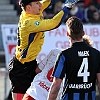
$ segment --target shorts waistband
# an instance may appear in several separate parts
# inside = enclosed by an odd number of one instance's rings
[[[16,64],[22,65],[22,64],[14,55],[13,59],[18,63]],[[36,59],[34,60],[33,60],[29,62],[25,62],[24,64],[36,63],[35,62],[37,63]]]

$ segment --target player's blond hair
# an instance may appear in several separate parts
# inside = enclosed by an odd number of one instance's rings
[[[93,44],[93,42],[90,36],[88,35],[84,35],[83,37],[83,41],[90,46],[94,45]]]

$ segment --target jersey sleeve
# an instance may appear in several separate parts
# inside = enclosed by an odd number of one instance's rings
[[[41,1],[42,7],[41,11],[43,12],[43,10],[44,10],[50,5],[51,1],[52,0],[43,0]]]
[[[42,10],[40,11],[42,11],[48,7],[49,5],[53,5],[57,0],[42,0],[41,2],[42,6]]]
[[[37,18],[36,20],[32,19],[30,19],[29,24],[26,24],[30,26],[28,27],[27,25],[28,29],[29,30],[34,33],[37,32],[42,32],[51,30],[57,28],[63,21],[66,17],[69,11],[69,8],[68,10],[65,6],[60,12],[51,19],[39,19]],[[34,27],[34,28],[33,29],[33,27]]]
[[[39,63],[38,67],[39,67],[42,71],[48,62],[49,66],[53,64],[51,63],[55,62],[52,60],[56,60],[53,58],[56,58],[57,54],[61,51],[58,49],[55,49],[51,50],[49,54]]]
[[[38,64],[39,69],[43,70],[47,62],[48,58],[47,55],[39,64],[39,66]]]
[[[46,64],[51,62],[52,52],[51,50],[50,52],[39,64],[38,66],[42,71],[46,65]]]
[[[57,59],[54,67],[53,76],[58,78],[63,79],[65,76],[65,70],[66,72],[65,65],[65,60],[66,60],[63,54],[61,53],[58,57],[58,59]]]

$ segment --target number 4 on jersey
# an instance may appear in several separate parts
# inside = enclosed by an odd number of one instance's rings
[[[87,58],[83,58],[83,60],[80,68],[78,72],[78,77],[83,77],[83,82],[88,82],[88,76],[90,76],[90,72],[88,72],[88,59]]]

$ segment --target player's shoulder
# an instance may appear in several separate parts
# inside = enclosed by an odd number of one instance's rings
[[[62,50],[63,55],[64,53],[68,53],[72,48],[70,46],[69,48]]]
[[[90,45],[90,50],[92,50],[92,52],[97,53],[95,52],[100,53],[100,51],[94,47],[91,47]]]

